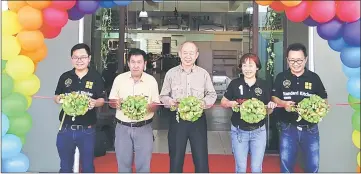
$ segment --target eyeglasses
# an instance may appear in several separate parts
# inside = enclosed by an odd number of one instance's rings
[[[88,56],[85,56],[81,57],[71,57],[72,60],[79,60],[84,61],[82,60],[88,59]]]
[[[304,62],[304,60],[292,60],[288,59],[289,63],[291,64],[295,64],[297,61],[297,64],[300,64]]]

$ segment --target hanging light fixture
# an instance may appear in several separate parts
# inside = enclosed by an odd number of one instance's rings
[[[142,18],[147,18],[148,16],[148,14],[146,10],[145,12],[144,5],[144,0],[143,0],[142,9],[143,10],[139,13],[139,17]]]

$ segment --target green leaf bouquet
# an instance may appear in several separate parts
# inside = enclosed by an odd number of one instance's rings
[[[183,120],[193,122],[197,121],[202,115],[203,111],[202,100],[199,99],[193,96],[189,96],[182,99],[180,101],[178,105],[178,107],[173,106],[171,107],[171,111],[176,111],[177,109],[177,119],[180,118]]]
[[[296,111],[298,112],[299,116],[298,120],[296,121],[300,121],[302,119],[303,119],[311,123],[318,123],[326,116],[329,111],[329,107],[325,99],[323,99],[320,97],[316,95],[312,95],[308,98],[305,98],[300,102],[297,104],[297,108]]]
[[[86,114],[87,110],[88,112],[90,98],[86,95],[84,94],[80,94],[76,92],[73,92],[67,95],[61,94],[60,97],[62,101],[62,108],[65,114],[70,115],[68,116],[73,116],[73,119],[78,116],[82,116]]]
[[[232,107],[232,110],[235,112],[240,112],[240,118],[246,122],[249,123],[257,123],[264,119],[266,117],[267,113],[267,111],[264,103],[261,101],[255,98],[254,98],[244,101],[240,106],[236,106]]]
[[[144,118],[147,115],[148,111],[148,101],[146,97],[144,96],[136,95],[138,96],[128,96],[122,103],[121,108],[125,116],[126,116],[130,119],[135,120],[140,120]]]

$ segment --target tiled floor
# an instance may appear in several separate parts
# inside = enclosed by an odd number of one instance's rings
[[[229,133],[228,131],[208,131],[208,148],[209,154],[232,154],[230,138]],[[153,152],[156,153],[168,153],[168,142],[167,137],[168,131],[166,130],[155,130],[153,131],[155,138]],[[191,153],[191,150],[189,142],[188,142],[186,150],[186,153]]]

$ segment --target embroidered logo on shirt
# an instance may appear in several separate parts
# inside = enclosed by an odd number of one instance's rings
[[[69,78],[65,80],[65,86],[68,87],[72,84],[72,80]]]
[[[259,96],[262,94],[262,89],[258,87],[256,89],[255,87],[255,91],[254,89],[256,95]]]
[[[85,88],[90,89],[92,89],[93,83],[94,82],[86,81]]]
[[[285,88],[289,88],[291,85],[291,81],[286,79],[286,80],[283,81],[283,85]]]
[[[308,82],[305,82],[305,89],[310,90],[312,90],[312,83]]]

